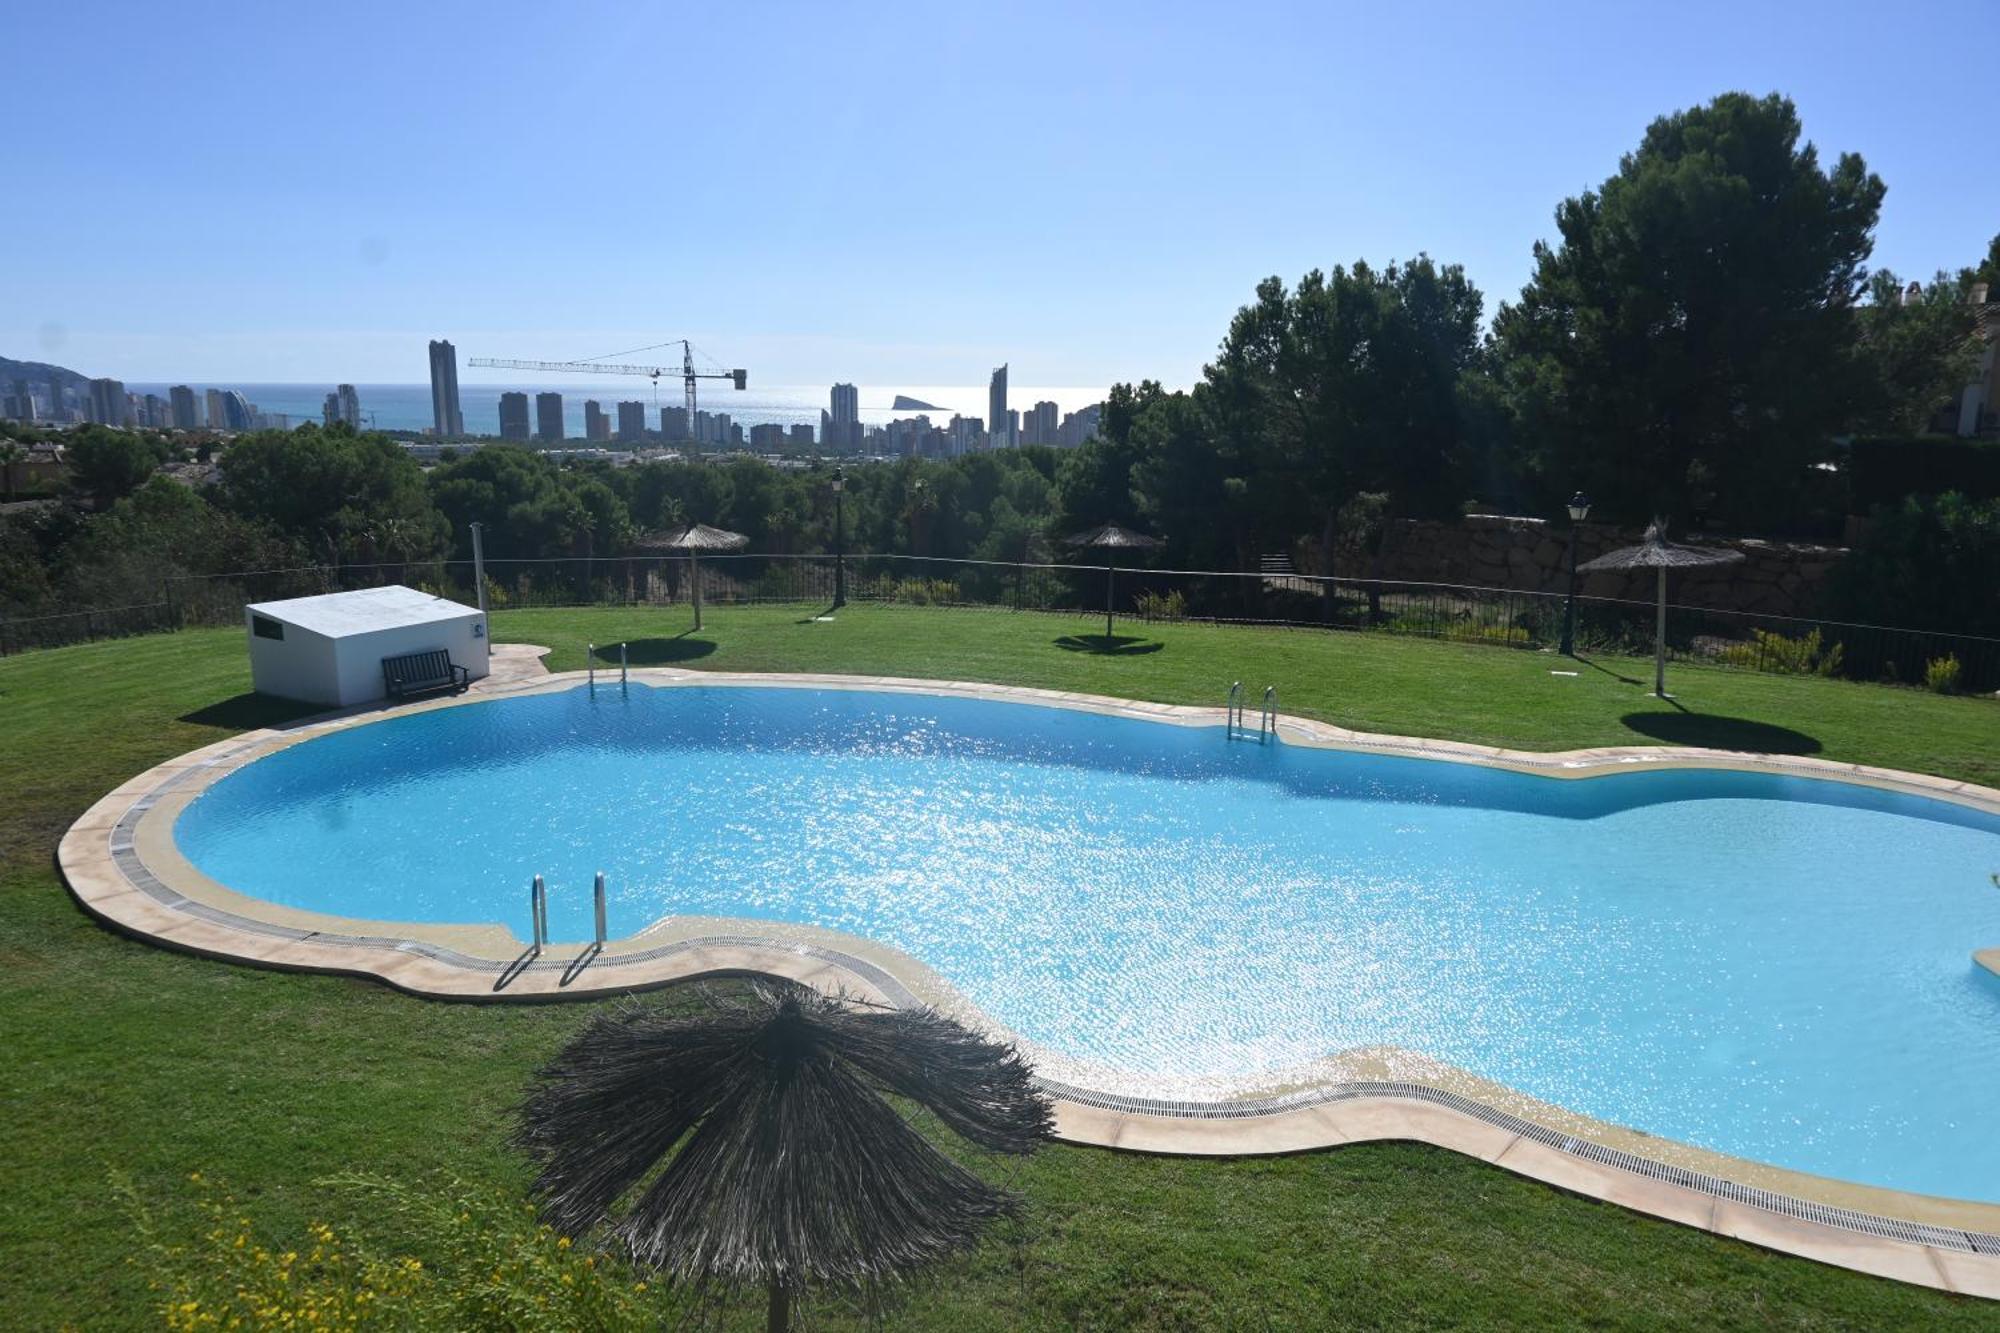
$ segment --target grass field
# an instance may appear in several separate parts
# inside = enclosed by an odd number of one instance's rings
[[[507,1114],[528,1073],[584,1016],[582,1006],[470,1007],[416,1001],[358,981],[279,974],[178,956],[98,929],[66,896],[51,863],[60,830],[102,793],[151,763],[283,713],[251,695],[240,630],[108,642],[0,660],[0,1009],[7,1150],[0,1186],[0,1327],[152,1327],[143,1275],[126,1262],[133,1238],[107,1183],[115,1170],[173,1210],[190,1170],[227,1180],[260,1222],[279,1230],[328,1213],[315,1179],[350,1167],[518,1184],[523,1172],[500,1144]],[[1581,1200],[1448,1153],[1412,1145],[1370,1145],[1280,1159],[1221,1162],[1144,1158],[1058,1145],[1027,1163],[1017,1181],[1031,1204],[1025,1247],[996,1246],[909,1295],[891,1326],[950,1329],[1308,1327],[2000,1327],[2000,1308],[1856,1276]],[[713,609],[704,635],[684,635],[685,614],[613,610],[504,612],[493,617],[496,639],[550,644],[555,669],[582,666],[584,643],[630,641],[632,662],[730,670],[816,670],[979,679],[1192,703],[1220,703],[1229,680],[1279,685],[1284,709],[1356,727],[1541,749],[1665,740],[1811,753],[2000,783],[2000,704],[1838,682],[1681,669],[1674,704],[1647,698],[1648,664],[1608,660],[1579,668],[1547,655],[1368,636],[1203,627],[1131,627],[1119,653],[1077,651],[1089,621],[998,613],[855,607],[827,625],[793,608]],[[746,1327],[762,1313],[754,1300],[737,1312]]]

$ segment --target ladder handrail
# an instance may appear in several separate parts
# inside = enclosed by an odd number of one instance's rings
[[[1260,744],[1264,739],[1266,732],[1273,741],[1277,738],[1277,687],[1273,684],[1266,687],[1262,716],[1260,720]]]
[[[1226,739],[1234,740],[1242,728],[1243,720],[1242,682],[1239,680],[1232,683],[1228,692],[1226,707]]]

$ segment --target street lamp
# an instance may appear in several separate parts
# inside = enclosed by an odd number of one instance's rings
[[[1567,507],[1572,523],[1569,546],[1568,589],[1560,651],[1564,655],[1574,656],[1577,583],[1578,528],[1588,515],[1591,502],[1583,492],[1579,491],[1572,496]]]
[[[844,551],[844,516],[843,507],[844,471],[837,466],[833,473],[831,483],[836,505],[835,555],[836,559],[835,580],[835,590],[831,610],[837,610],[845,606]]]

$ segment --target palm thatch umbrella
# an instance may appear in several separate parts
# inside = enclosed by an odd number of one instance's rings
[[[678,552],[687,555],[690,565],[695,631],[702,629],[702,601],[698,558],[701,553],[723,553],[741,550],[749,544],[749,538],[745,535],[697,523],[671,530],[664,534],[645,538],[638,544],[645,548]]]
[[[1103,550],[1107,561],[1105,641],[1108,648],[1112,639],[1116,553],[1121,550],[1141,550],[1155,548],[1162,544],[1159,539],[1113,524],[1105,524],[1068,539],[1066,544],[1073,547]]]
[[[606,1220],[620,1199],[666,1162],[610,1230],[636,1260],[701,1290],[715,1284],[767,1290],[769,1329],[787,1328],[793,1296],[814,1283],[865,1290],[974,1246],[988,1221],[1017,1213],[1020,1201],[947,1158],[882,1097],[884,1092],[930,1109],[947,1128],[981,1149],[1028,1154],[1052,1136],[1053,1111],[1018,1055],[929,1010],[863,1007],[792,982],[757,981],[741,992],[700,991],[701,1004],[688,1011],[636,1004],[595,1018],[537,1075],[519,1115],[514,1140],[540,1167],[533,1187],[547,1222],[571,1236]]]
[[[1647,529],[1641,544],[1615,550],[1581,565],[1578,572],[1620,571],[1650,567],[1657,571],[1656,658],[1655,696],[1669,698],[1665,690],[1666,593],[1668,569],[1712,566],[1742,561],[1742,552],[1724,548],[1691,546],[1671,543],[1666,540],[1664,519],[1656,519]]]

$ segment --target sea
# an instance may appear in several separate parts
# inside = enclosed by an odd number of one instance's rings
[[[470,435],[497,435],[499,398],[505,392],[518,390],[530,394],[530,422],[534,422],[534,394],[553,391],[563,394],[566,437],[584,438],[584,402],[595,399],[615,424],[618,401],[643,401],[649,428],[659,427],[659,408],[683,404],[683,387],[677,377],[654,383],[640,377],[609,377],[593,383],[460,383],[461,412]],[[698,389],[698,409],[727,415],[734,424],[819,425],[821,410],[830,406],[830,386],[751,386],[738,392],[725,381],[702,380]],[[883,425],[893,420],[928,415],[934,425],[944,426],[954,414],[983,419],[988,415],[987,385],[859,387],[859,416],[866,425]],[[422,431],[434,425],[429,384],[356,384],[364,427],[388,431]],[[260,413],[285,418],[283,426],[321,421],[325,396],[336,388],[332,383],[240,383],[192,386],[199,401],[207,388],[241,391]],[[1024,414],[1039,401],[1054,401],[1062,415],[1104,400],[1104,388],[1010,385],[1008,406]],[[167,395],[169,384],[126,383],[128,393]],[[932,405],[934,410],[892,408],[898,394]]]

